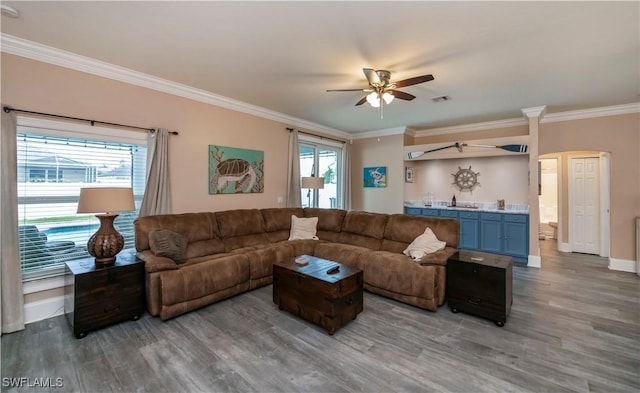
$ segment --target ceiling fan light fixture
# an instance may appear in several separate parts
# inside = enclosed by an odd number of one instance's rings
[[[386,104],[390,104],[394,99],[395,98],[394,95],[388,92],[385,92],[382,96],[382,97]]]
[[[380,98],[377,92],[373,92],[369,94],[368,94],[366,98],[368,103],[373,107],[376,108],[380,107]]]

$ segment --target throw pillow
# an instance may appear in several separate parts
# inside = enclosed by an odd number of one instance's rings
[[[181,234],[168,230],[154,230],[149,233],[150,250],[156,255],[170,258],[177,263],[183,263],[186,259],[186,250],[188,243],[186,238]]]
[[[417,237],[403,252],[405,255],[409,256],[416,261],[428,254],[436,252],[444,249],[446,245],[446,242],[438,240],[435,235],[429,227],[427,227],[424,233]]]
[[[300,218],[292,214],[292,219],[290,232],[290,236],[288,240],[309,239],[316,240],[320,239],[316,236],[317,230],[318,217]]]

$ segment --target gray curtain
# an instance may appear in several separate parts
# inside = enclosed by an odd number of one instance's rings
[[[6,113],[2,111],[0,143],[0,185],[0,204],[2,211],[0,219],[0,325],[2,334],[24,329],[24,305],[22,281],[19,252],[18,227],[17,186],[16,121],[14,112]]]
[[[171,207],[169,165],[168,142],[170,134],[168,129],[158,129],[154,132],[150,132],[148,136],[147,151],[147,181],[139,215],[140,217],[153,215],[166,214],[171,213]]]
[[[343,156],[343,177],[342,182],[343,196],[343,200],[342,209],[349,210],[351,209],[351,169],[350,154],[351,146],[350,141],[345,141],[342,154]]]
[[[302,207],[301,201],[300,164],[298,136],[298,130],[291,130],[289,133],[288,161],[287,186],[286,207]]]

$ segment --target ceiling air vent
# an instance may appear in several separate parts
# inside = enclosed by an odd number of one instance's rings
[[[442,95],[444,96],[439,96],[431,98],[433,102],[441,102],[451,100],[451,97],[446,95]]]

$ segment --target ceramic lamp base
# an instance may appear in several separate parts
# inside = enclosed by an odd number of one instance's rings
[[[87,248],[90,255],[94,257],[96,265],[111,265],[115,263],[116,255],[124,248],[124,238],[115,228],[113,224],[114,219],[119,216],[117,214],[101,214],[96,216],[100,221],[100,227],[96,233],[91,236],[87,244]]]

